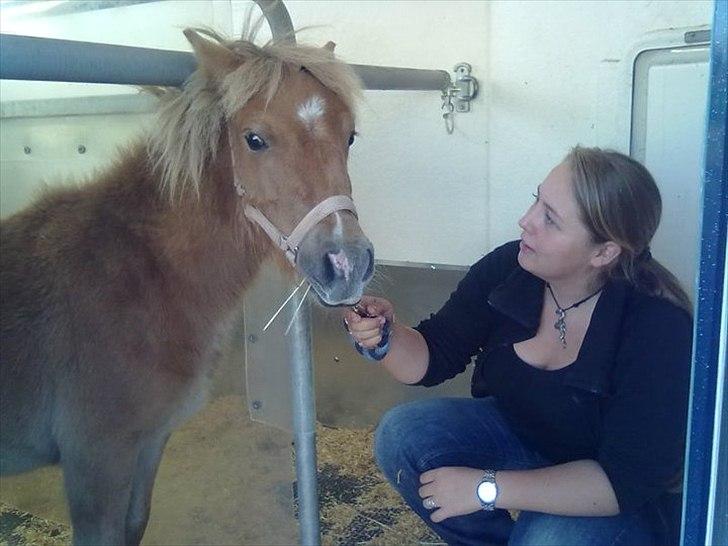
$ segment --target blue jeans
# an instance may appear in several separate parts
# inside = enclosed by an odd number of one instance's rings
[[[492,398],[447,398],[417,401],[392,408],[381,420],[375,436],[375,454],[378,464],[390,482],[399,492],[410,507],[449,545],[507,544],[511,545],[554,546],[628,545],[652,546],[655,542],[648,522],[639,514],[622,514],[612,517],[573,517],[521,511],[515,523],[506,510],[482,511],[433,523],[418,494],[420,473],[443,466],[462,466],[484,469],[507,470],[528,469],[549,466],[549,461],[525,446],[510,429]]]

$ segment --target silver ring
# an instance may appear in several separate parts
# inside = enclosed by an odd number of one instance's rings
[[[433,497],[429,497],[425,499],[424,498],[423,504],[424,508],[430,510],[431,510],[438,507],[437,506],[436,502]]]

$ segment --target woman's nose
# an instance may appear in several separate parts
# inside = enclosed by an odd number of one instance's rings
[[[529,216],[529,212],[527,212],[519,219],[518,224],[518,226],[525,231],[529,231],[530,223],[528,220]]]
[[[533,220],[534,209],[536,208],[536,204],[534,202],[527,210],[519,220],[518,224],[520,228],[527,232],[533,230],[533,223],[532,218]]]

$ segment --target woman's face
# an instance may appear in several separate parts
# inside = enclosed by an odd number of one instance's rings
[[[589,232],[582,222],[573,189],[570,169],[567,164],[563,163],[555,167],[538,187],[534,202],[518,223],[522,230],[520,250],[518,260],[521,267],[548,282],[573,279],[583,276],[591,277],[595,273],[594,258],[599,251],[599,246],[593,243]]]

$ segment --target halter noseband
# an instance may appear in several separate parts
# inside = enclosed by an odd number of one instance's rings
[[[286,236],[256,207],[246,204],[244,208],[244,213],[247,218],[259,225],[270,238],[285,254],[290,263],[295,267],[299,245],[309,231],[316,225],[332,213],[344,210],[351,212],[354,216],[358,218],[355,206],[351,198],[345,195],[335,195],[324,199],[308,212],[292,231],[290,235]],[[241,190],[236,183],[236,188],[240,194]]]

